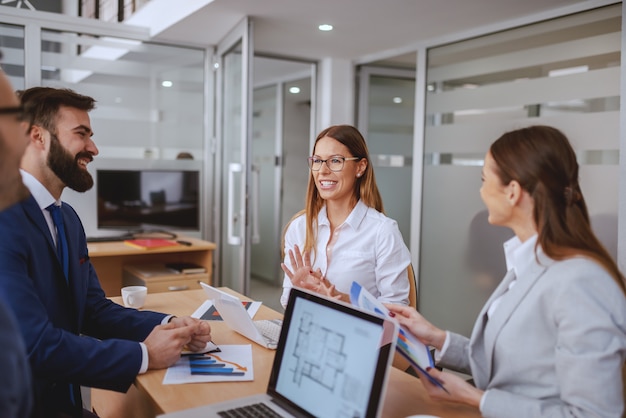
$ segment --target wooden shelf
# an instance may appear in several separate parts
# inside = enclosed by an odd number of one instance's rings
[[[177,262],[192,262],[203,266],[207,269],[208,283],[212,283],[212,274],[213,252],[216,248],[216,244],[195,238],[181,236],[176,239],[191,243],[191,245],[182,245],[151,249],[141,249],[130,246],[121,241],[88,243],[90,260],[97,273],[102,287],[108,297],[120,295],[120,290],[123,285],[123,270],[125,265],[138,264]]]

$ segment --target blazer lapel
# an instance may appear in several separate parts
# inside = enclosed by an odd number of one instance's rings
[[[45,236],[51,251],[56,255],[56,247],[54,243],[53,239],[48,226],[42,212],[33,196],[31,194],[28,199],[23,202],[23,207],[26,215],[30,220],[41,232]]]
[[[485,328],[488,322],[487,312],[493,301],[505,293],[508,289],[510,283],[516,278],[513,270],[509,270],[505,276],[484,305],[480,312],[472,332],[470,339],[470,356],[472,360],[472,373],[475,383],[478,388],[485,388],[490,375],[490,357],[487,356],[484,336]]]
[[[67,287],[67,281],[64,276],[62,263],[58,258],[56,246],[54,242],[48,225],[42,211],[32,195],[24,202],[24,208],[27,216],[36,226],[46,238],[49,248],[52,253],[51,257],[52,257],[57,261],[57,265],[60,272],[58,282]],[[65,223],[66,218],[63,214],[63,209],[62,214]],[[71,263],[71,257],[70,259],[70,265]],[[69,242],[68,247],[69,249]]]
[[[529,291],[546,270],[551,260],[541,254],[537,257],[543,259],[541,263],[534,262],[526,269],[520,273],[521,280],[519,280],[515,283],[514,287],[507,291],[508,285],[503,282],[506,286],[500,303],[487,321],[486,310],[492,301],[491,297],[489,303],[485,308],[484,321],[479,331],[476,336],[477,347],[481,346],[484,353],[484,375],[480,377],[485,379],[482,383],[485,388],[493,373],[493,357],[497,339],[501,331],[524,298]]]

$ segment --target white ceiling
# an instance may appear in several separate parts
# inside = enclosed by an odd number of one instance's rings
[[[408,48],[421,42],[440,38],[455,33],[465,32],[481,26],[490,25],[581,3],[598,4],[599,0],[214,0],[175,1],[176,7],[184,7],[185,3],[207,4],[188,16],[172,24],[162,22],[154,38],[159,41],[190,43],[198,45],[215,45],[245,16],[252,17],[254,24],[254,48],[255,52],[315,60],[327,57],[343,58],[357,61],[386,54],[393,55],[395,51],[406,52]],[[316,27],[322,23],[332,24],[335,29],[331,32],[320,32]],[[160,0],[150,0],[156,3]]]

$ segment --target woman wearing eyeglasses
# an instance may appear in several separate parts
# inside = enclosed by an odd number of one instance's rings
[[[347,125],[336,125],[323,130],[316,138],[312,156],[308,158],[310,172],[305,209],[294,216],[286,227],[283,245],[285,256],[281,266],[285,274],[281,304],[286,306],[290,288],[294,286],[303,287],[348,302],[351,283],[356,281],[373,295],[383,302],[407,305],[409,298],[409,286],[407,271],[410,261],[410,255],[395,221],[385,216],[381,197],[376,184],[373,168],[370,164],[368,149],[363,137],[355,127]]]

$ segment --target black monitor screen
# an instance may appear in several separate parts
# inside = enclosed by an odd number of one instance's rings
[[[97,212],[98,228],[123,229],[128,230],[150,228],[162,228],[199,230],[199,171],[169,170],[98,170],[96,183],[98,203]]]

